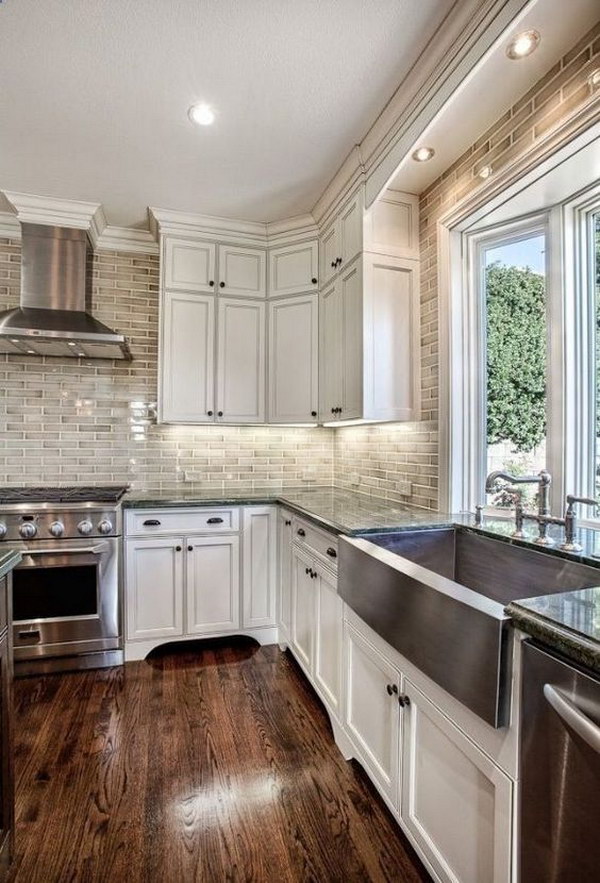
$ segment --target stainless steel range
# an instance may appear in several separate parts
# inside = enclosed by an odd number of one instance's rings
[[[22,674],[109,666],[123,663],[119,591],[120,571],[120,544],[122,517],[119,501],[128,488],[124,486],[91,487],[35,488],[0,488],[0,548],[19,549],[23,555],[22,561],[13,572],[13,626],[15,673]]]

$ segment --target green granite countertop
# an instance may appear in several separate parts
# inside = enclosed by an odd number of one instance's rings
[[[19,551],[10,550],[0,555],[0,578],[4,577],[9,572],[21,561],[22,556]]]
[[[280,504],[300,514],[317,525],[338,533],[353,535],[366,532],[437,526],[450,526],[453,522],[453,517],[359,493],[330,487],[240,490],[233,488],[220,491],[208,490],[190,485],[176,485],[157,491],[148,490],[128,492],[123,500],[123,508],[146,509],[184,506],[201,507],[236,505],[259,505]]]
[[[281,504],[317,525],[339,534],[367,536],[371,533],[458,526],[504,542],[542,551],[532,544],[536,529],[536,525],[527,525],[531,538],[523,540],[512,538],[513,521],[486,515],[480,526],[474,526],[474,515],[438,513],[360,493],[331,487],[263,489],[243,490],[239,486],[225,487],[218,491],[185,484],[178,484],[158,490],[130,491],[123,500],[123,508],[141,509],[186,506],[264,505]],[[576,554],[564,552],[558,548],[562,535],[560,527],[550,526],[549,533],[557,541],[555,547],[543,549],[543,554],[591,565],[599,569],[598,587],[511,602],[505,610],[516,626],[553,649],[600,673],[600,530],[582,529],[577,530],[577,539],[584,551]]]

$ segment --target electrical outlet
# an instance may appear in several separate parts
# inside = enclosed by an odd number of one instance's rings
[[[409,481],[398,481],[398,492],[402,495],[407,496],[411,496],[412,492],[412,483]]]

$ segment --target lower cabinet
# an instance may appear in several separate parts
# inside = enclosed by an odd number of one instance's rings
[[[400,707],[398,701],[400,690],[400,676],[396,669],[382,656],[349,624],[345,622],[345,655],[346,675],[345,726],[355,746],[358,756],[376,784],[394,807],[398,806],[400,743]]]
[[[243,573],[243,625],[249,629],[276,625],[276,550],[277,546],[276,531],[276,511],[273,506],[247,508],[242,511]]]
[[[337,577],[305,550],[294,546],[292,553],[291,617],[290,642],[292,651],[311,679],[326,706],[337,718],[340,714],[342,687],[342,637],[343,603],[337,592]]]
[[[239,540],[238,536],[207,537],[187,537],[186,556],[186,600],[187,604],[186,633],[190,635],[208,634],[238,628],[240,623],[239,606]]]
[[[440,877],[453,883],[480,883],[484,881],[509,881],[511,871],[511,840],[512,782],[496,765],[406,678],[403,687],[410,703],[403,710],[402,769],[401,817],[407,829],[426,853]]]
[[[183,537],[154,537],[146,539],[138,539],[126,542],[126,602],[127,636],[128,640],[181,636],[183,632],[183,590],[184,570]]]
[[[278,565],[277,569],[278,591],[278,600],[277,621],[279,629],[279,642],[283,647],[289,640],[291,629],[291,602],[292,580],[292,544],[293,540],[292,527],[292,514],[286,510],[278,510]]]

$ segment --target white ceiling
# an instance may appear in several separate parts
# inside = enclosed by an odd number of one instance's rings
[[[353,145],[360,141],[452,5],[451,0],[205,0],[7,0],[0,5],[0,189],[102,202],[109,224],[145,227],[147,205],[266,222],[308,212]],[[187,119],[187,107],[199,100],[210,102],[217,110],[217,122],[210,128],[195,128]]]
[[[565,15],[565,0],[538,0],[530,5],[523,16],[514,22],[508,32],[499,40],[420,138],[419,143],[434,147],[436,156],[426,163],[417,163],[407,156],[390,185],[394,188],[414,193],[420,193],[441,174],[498,119],[584,35],[600,20],[600,0],[568,0],[568,15]],[[511,35],[532,28],[537,29],[541,36],[539,47],[531,56],[515,61],[508,59],[505,50]]]

